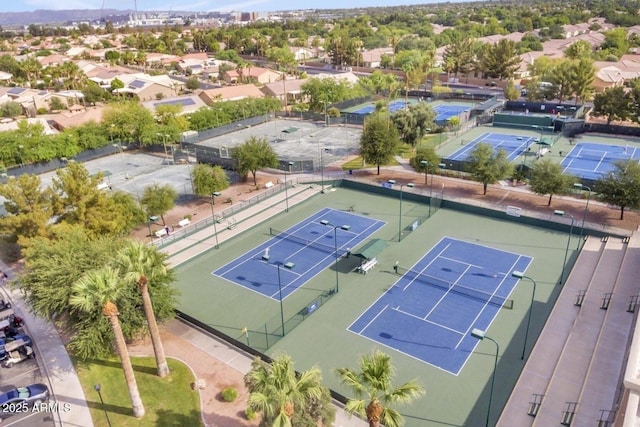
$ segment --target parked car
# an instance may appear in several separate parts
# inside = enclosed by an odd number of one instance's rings
[[[38,383],[23,387],[15,388],[4,393],[0,394],[0,420],[22,413],[29,412],[32,407],[36,406],[49,399],[49,388],[44,384]]]
[[[32,346],[32,341],[30,337],[26,335],[20,334],[12,337],[0,338],[0,361],[4,360],[8,357],[7,346],[11,349],[14,345],[10,343],[13,343],[17,341],[20,340],[30,347]]]
[[[28,345],[22,340],[16,340],[9,343],[5,344],[5,350],[7,353],[7,357],[3,365],[4,367],[9,368],[13,367],[14,365],[22,362],[26,360],[35,358],[35,353],[30,345]]]

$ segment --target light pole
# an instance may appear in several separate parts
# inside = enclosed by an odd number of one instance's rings
[[[347,231],[352,227],[350,225],[346,225],[336,226],[332,224],[327,220],[322,220],[319,222],[323,225],[333,227],[334,231],[335,262],[336,280],[336,293],[340,292],[339,291],[339,286],[338,263],[338,256],[337,235],[337,228]]]
[[[320,150],[320,158],[321,178],[321,193],[324,194],[324,167],[323,156],[323,152],[327,152],[331,150],[328,148],[323,148],[321,149]]]
[[[402,211],[403,191],[403,187],[407,186],[411,188],[415,187],[415,183],[408,183],[404,184],[400,184],[400,193],[399,214],[399,223],[398,227],[399,235],[398,240],[400,243],[402,236]],[[387,180],[389,184],[393,185],[397,182],[396,181],[391,179],[392,180]]]
[[[284,174],[285,193],[286,211],[287,212],[289,212],[288,197],[288,193],[287,176],[287,172],[285,169]],[[291,167],[294,163],[290,161],[289,163],[288,161],[288,172],[291,173]]]
[[[277,272],[279,291],[279,297],[280,305],[281,319],[282,335],[284,338],[285,334],[284,321],[283,302],[282,293],[281,279],[280,268],[280,263],[276,264],[277,268]]]
[[[536,289],[536,281],[530,277],[526,276],[523,272],[519,271],[513,271],[511,276],[520,279],[526,279],[530,280],[533,284],[533,289],[529,311],[524,341],[523,349],[521,359],[522,360],[524,359],[529,331],[534,301]]]
[[[94,390],[98,393],[103,410],[109,427],[111,427],[111,423],[107,412],[105,407],[103,399],[101,393],[101,386],[99,383],[94,385]]]
[[[481,340],[487,339],[493,342],[496,346],[496,351],[495,355],[494,368],[492,376],[489,399],[486,422],[486,427],[489,427],[491,408],[492,399],[496,373],[497,369],[498,358],[499,352],[499,344],[493,339],[486,335],[486,332],[476,328],[472,330],[471,335],[475,338]]]
[[[218,237],[217,232],[217,224],[216,226],[217,221],[214,212],[215,198],[221,196],[222,192],[212,192],[210,195],[211,204],[212,218],[214,229],[214,233],[216,242],[215,249],[218,249],[219,247]]]
[[[567,216],[571,218],[571,223],[570,230],[568,238],[567,245],[565,252],[560,281],[561,286],[564,282],[564,276],[566,265],[568,252],[573,229],[574,223],[575,218],[571,215],[561,210],[555,210],[553,215],[560,216]]]
[[[580,239],[578,243],[578,249],[580,248],[580,244],[583,240],[583,236],[586,218],[588,210],[589,201],[590,201],[591,188],[580,183],[575,183],[574,182],[573,187],[580,190],[586,190],[588,195],[587,201],[583,215],[582,223],[580,233]]]

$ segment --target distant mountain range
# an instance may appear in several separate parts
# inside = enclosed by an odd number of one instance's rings
[[[21,26],[27,26],[31,24],[46,24],[48,25],[63,24],[76,21],[87,21],[98,20],[110,15],[123,15],[135,12],[132,10],[126,10],[106,9],[102,10],[94,9],[92,10],[86,9],[84,10],[38,10],[30,12],[0,12],[0,26],[7,28],[15,28]],[[174,11],[171,14],[178,15],[182,13]],[[193,12],[183,12],[186,13],[193,14]],[[140,10],[139,13],[144,13]]]

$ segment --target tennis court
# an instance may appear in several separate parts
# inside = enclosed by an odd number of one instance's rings
[[[211,274],[225,279],[275,300],[283,300],[335,261],[337,247],[338,256],[344,256],[386,223],[382,221],[368,218],[349,212],[325,208],[284,231],[269,229],[274,237],[216,270]]]
[[[436,123],[449,121],[448,120],[452,117],[458,116],[461,112],[469,111],[469,106],[459,105],[455,104],[451,105],[446,105],[442,104],[440,105],[436,105],[433,109],[437,115],[435,119]]]
[[[397,266],[397,273],[403,275],[347,329],[352,332],[415,358],[455,375],[459,373],[479,341],[469,334],[474,327],[486,331],[502,307],[511,308],[513,303],[509,298],[518,280],[510,275],[514,271],[526,271],[533,259],[530,257],[448,237],[444,237],[410,269]]]
[[[494,133],[484,133],[450,155],[447,159],[458,161],[465,161],[468,157],[475,149],[477,145],[481,143],[490,145],[496,150],[501,149],[506,152],[509,161],[513,161],[524,152],[532,145],[538,141],[538,138],[534,137],[510,134]]]
[[[387,107],[388,112],[392,113],[396,111],[402,110],[406,108],[410,105],[415,103],[417,101],[413,100],[406,101],[402,99],[397,99],[390,102]],[[376,107],[375,103],[369,103],[365,105],[355,109],[350,109],[349,113],[365,115],[375,112]]]
[[[640,151],[637,147],[613,145],[608,145],[589,142],[581,142],[574,146],[561,163],[565,173],[585,179],[594,180],[598,180],[604,175],[613,170],[613,165],[616,161],[631,160],[640,160]]]

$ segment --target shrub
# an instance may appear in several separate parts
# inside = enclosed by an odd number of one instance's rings
[[[248,420],[252,420],[256,418],[257,414],[253,409],[249,408],[248,407],[245,411],[245,415],[247,419]]]
[[[233,387],[226,387],[221,393],[222,397],[225,402],[232,402],[236,399],[238,395],[238,391]]]

